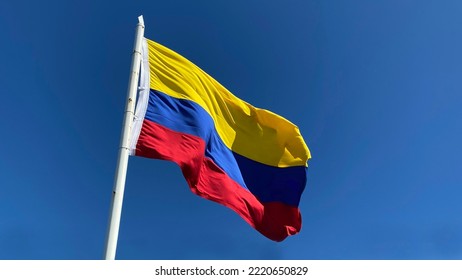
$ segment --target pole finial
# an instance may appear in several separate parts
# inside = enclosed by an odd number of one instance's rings
[[[144,22],[143,15],[140,15],[138,18],[139,24],[144,27]]]

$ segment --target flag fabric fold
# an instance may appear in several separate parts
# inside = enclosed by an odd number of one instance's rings
[[[222,204],[232,209],[254,228],[270,239],[281,242],[288,236],[298,233],[301,228],[301,215],[298,207],[306,182],[307,161],[311,156],[297,126],[280,116],[269,111],[257,108],[236,97],[213,78],[185,58],[171,50],[150,40],[144,38],[140,79],[140,88],[131,137],[131,155],[172,161],[178,164],[192,192],[202,197]]]

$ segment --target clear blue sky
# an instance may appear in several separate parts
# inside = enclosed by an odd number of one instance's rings
[[[0,259],[98,259],[102,257],[137,15],[144,14],[147,36],[182,54],[214,77],[236,95],[258,107],[269,109],[287,118],[299,126],[314,157],[309,163],[307,187],[300,204],[303,220],[302,232],[279,243],[270,241],[254,230],[230,209],[198,197],[190,192],[177,166],[169,162],[136,158],[130,158],[117,258],[122,259],[462,259],[462,148],[462,2],[457,0],[435,1],[399,0],[305,1],[111,1],[57,1],[8,0],[0,2],[0,135],[2,151],[0,158]]]

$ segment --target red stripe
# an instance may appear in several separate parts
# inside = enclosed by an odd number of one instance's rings
[[[232,209],[253,227],[267,237],[275,241],[283,241],[287,236],[299,233],[301,226],[301,216],[298,208],[286,205],[278,202],[262,203],[250,192],[242,187],[233,180],[209,158],[205,157],[205,142],[199,137],[174,131],[145,119],[143,125],[136,148],[136,155],[146,157],[172,161],[178,164],[192,192],[202,197],[222,204]]]

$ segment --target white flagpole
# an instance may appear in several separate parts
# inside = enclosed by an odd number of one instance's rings
[[[120,145],[114,181],[112,200],[112,203],[110,211],[104,259],[109,260],[114,260],[115,258],[118,237],[123,198],[125,185],[129,154],[129,136],[134,117],[134,113],[141,60],[141,53],[142,39],[144,35],[144,21],[142,16],[139,16],[136,31],[134,47],[132,55],[132,59],[130,76],[122,130],[121,135]]]

